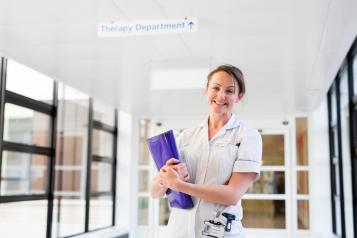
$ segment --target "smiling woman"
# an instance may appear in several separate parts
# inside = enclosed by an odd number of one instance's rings
[[[241,100],[245,92],[243,73],[237,68],[231,65],[221,65],[209,74],[206,89],[206,96],[210,112],[208,117],[201,124],[196,127],[185,130],[178,136],[177,140],[182,162],[187,166],[187,170],[179,170],[173,164],[167,163],[154,178],[150,185],[150,193],[153,198],[163,196],[168,188],[191,195],[194,201],[194,208],[188,210],[172,207],[166,237],[245,237],[243,227],[241,222],[243,214],[241,203],[241,199],[251,184],[256,180],[260,173],[260,165],[262,153],[262,142],[260,134],[254,129],[240,122],[232,110],[233,106]],[[185,174],[188,170],[189,176]]]

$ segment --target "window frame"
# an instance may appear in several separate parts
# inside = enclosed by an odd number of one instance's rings
[[[340,85],[342,74],[347,71],[348,98],[349,118],[348,125],[350,129],[349,141],[345,141],[350,144],[350,146],[351,174],[348,170],[346,176],[351,176],[352,192],[353,226],[352,228],[355,236],[357,235],[357,171],[357,114],[355,108],[357,108],[357,92],[354,92],[354,76],[357,72],[353,73],[353,66],[354,60],[357,60],[357,37],[355,39],[345,58],[344,58],[332,84],[329,89],[327,95],[328,119],[329,123],[328,128],[329,133],[330,167],[330,174],[332,221],[332,229],[334,234],[343,238],[347,237],[346,236],[345,201],[344,190],[343,169],[342,138],[341,116]],[[336,203],[334,198],[337,193],[337,185],[340,190],[340,220],[337,221],[336,208]],[[332,121],[332,111],[334,106],[336,109],[337,118],[336,122]],[[332,105],[332,92],[335,92],[335,105]],[[337,234],[337,225],[341,226],[341,234]],[[336,163],[338,166],[338,175],[337,177],[335,169]],[[335,133],[337,133],[337,139],[335,139]]]
[[[45,178],[47,183],[46,190],[44,194],[25,194],[0,196],[0,204],[3,203],[41,200],[46,200],[48,204],[46,208],[47,214],[47,220],[45,225],[46,233],[46,238],[52,238],[53,221],[53,217],[55,174],[57,127],[58,103],[58,82],[53,80],[53,96],[51,104],[30,98],[8,90],[6,89],[7,65],[7,58],[1,56],[0,61],[0,180],[1,182],[2,154],[3,151],[19,152],[30,154],[35,154],[48,156],[48,161],[47,166],[48,172]],[[73,234],[63,237],[71,237],[89,232],[100,230],[115,226],[116,220],[116,206],[117,158],[118,126],[118,110],[114,108],[114,125],[109,125],[93,119],[93,99],[89,96],[89,118],[88,129],[87,160],[87,164],[85,170],[86,185],[85,196],[86,201],[85,208],[85,218],[83,232],[77,234]],[[31,145],[7,141],[4,141],[4,123],[5,103],[9,103],[32,110],[36,112],[40,112],[50,116],[50,127],[49,134],[50,142],[48,147]],[[112,205],[111,210],[112,214],[112,218],[109,226],[101,227],[89,230],[89,218],[90,198],[106,197],[110,196],[112,198]],[[92,162],[103,163],[109,163],[112,167],[112,171],[110,191],[94,192],[90,191],[90,171]],[[93,129],[100,130],[112,134],[112,139],[113,145],[110,157],[95,155],[92,154],[92,133]]]
[[[0,104],[0,179],[1,181],[2,159],[2,155],[3,151],[20,152],[24,153],[44,155],[48,156],[48,161],[47,166],[48,170],[47,179],[47,186],[45,194],[13,195],[2,196],[0,193],[0,203],[16,202],[38,200],[48,200],[47,212],[46,237],[51,237],[52,228],[53,210],[54,184],[54,172],[56,139],[57,117],[57,83],[55,80],[53,83],[52,105],[24,96],[6,89],[7,69],[7,58],[1,58],[1,78],[0,89],[1,93]],[[4,127],[4,123],[5,103],[9,103],[38,112],[46,114],[50,116],[51,120],[49,134],[50,132],[50,140],[49,147],[37,146],[18,143],[8,141],[4,141],[3,137]]]

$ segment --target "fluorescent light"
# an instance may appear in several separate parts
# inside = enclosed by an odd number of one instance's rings
[[[176,68],[174,69],[159,69],[161,70],[156,69],[151,71],[150,82],[150,90],[163,90],[186,89],[200,89],[205,87],[207,74],[209,73],[208,68]]]

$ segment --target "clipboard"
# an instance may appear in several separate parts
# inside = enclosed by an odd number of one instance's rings
[[[180,161],[178,150],[176,144],[175,138],[172,130],[168,131],[160,134],[153,137],[147,139],[147,144],[149,148],[151,154],[156,166],[157,170],[159,170],[165,165],[167,160],[174,158]],[[191,196],[187,194],[170,189],[169,188],[166,192],[170,206],[184,209],[193,208],[193,202]]]

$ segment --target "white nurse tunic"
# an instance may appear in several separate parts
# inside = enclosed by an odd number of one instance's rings
[[[177,139],[177,143],[182,161],[186,162],[189,172],[190,178],[189,182],[197,184],[226,184],[233,172],[255,172],[259,176],[262,153],[262,140],[260,135],[257,130],[239,122],[234,113],[223,128],[209,141],[208,138],[208,117],[197,127],[184,130]],[[207,202],[198,198],[193,198],[194,202],[194,207],[190,209],[184,209],[172,208],[167,228],[167,237],[174,238],[206,237],[202,233],[204,221],[213,219],[217,211],[229,213],[235,215],[236,219],[232,223],[232,228],[230,232],[225,232],[225,237],[244,237],[244,233],[241,221],[243,214],[241,200],[235,206],[228,206]],[[226,218],[220,217],[224,223]]]

